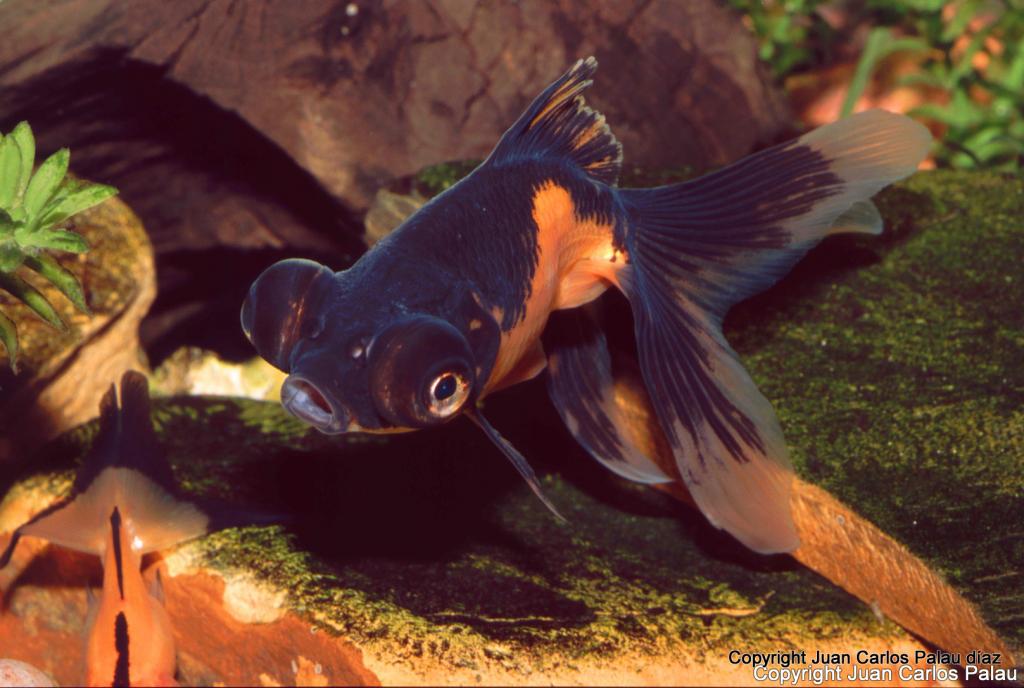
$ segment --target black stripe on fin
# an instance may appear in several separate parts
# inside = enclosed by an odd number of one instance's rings
[[[552,313],[544,333],[544,346],[548,359],[546,373],[549,396],[566,425],[577,441],[596,459],[610,470],[627,479],[648,484],[664,483],[672,480],[630,438],[628,420],[615,396],[612,363],[605,336],[595,319],[589,306]]]
[[[113,687],[130,687],[130,681],[129,632],[127,620],[124,612],[119,612],[115,620],[114,637],[115,649],[117,656],[112,684]]]
[[[122,525],[121,517],[117,507],[115,506],[110,517],[110,523],[117,579],[120,598],[124,601],[123,572],[123,560],[121,546],[120,530]]]
[[[623,162],[621,145],[611,132],[603,116],[586,105],[582,93],[591,83],[598,64],[593,56],[579,61],[538,96],[524,113],[501,138],[488,160],[496,164],[525,159],[568,159],[577,165],[591,177],[606,184],[615,185]]]
[[[924,127],[903,116],[875,110],[859,114],[814,131],[793,142],[774,147],[692,182],[644,190],[621,190],[630,220],[625,240],[632,264],[619,277],[634,312],[638,353],[645,383],[682,475],[697,504],[712,523],[727,530],[751,549],[764,553],[790,551],[798,545],[789,507],[791,477],[786,446],[773,407],[757,388],[722,335],[721,322],[730,306],[770,286],[824,236],[835,231],[879,231],[881,218],[867,199],[885,186],[912,173],[928,151],[931,139]]]

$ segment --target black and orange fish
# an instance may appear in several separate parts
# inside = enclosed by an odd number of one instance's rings
[[[697,180],[649,189],[617,188],[622,149],[600,114],[586,106],[582,95],[596,69],[595,59],[582,60],[547,88],[502,137],[490,156],[467,177],[422,207],[350,268],[336,273],[315,262],[292,259],[272,265],[253,283],[241,314],[243,329],[261,356],[290,375],[281,389],[282,404],[294,415],[326,433],[399,431],[429,427],[466,414],[484,430],[543,499],[529,463],[482,417],[477,404],[488,394],[546,372],[550,396],[572,434],[599,461],[625,478],[652,484],[681,479],[707,518],[759,553],[791,551],[798,545],[789,506],[791,476],[786,447],[775,413],[722,335],[721,323],[730,306],[772,285],[824,236],[840,232],[880,233],[883,221],[868,198],[887,185],[912,173],[927,153],[931,139],[926,129],[908,118],[878,110],[858,114],[756,154]],[[611,287],[622,290],[632,307],[639,365],[652,418],[656,418],[676,464],[666,470],[643,449],[618,396],[606,338],[585,306]],[[567,330],[542,339],[552,312],[573,308]]]
[[[142,373],[127,372],[122,379],[120,406],[113,385],[102,399],[99,435],[77,474],[69,495],[47,508],[15,530],[0,559],[0,569],[7,565],[21,536],[38,537],[67,548],[99,556],[103,564],[103,585],[98,599],[91,606],[87,628],[86,685],[174,685],[176,660],[172,625],[164,606],[161,580],[145,581],[141,569],[143,556],[230,525],[268,520],[209,501],[190,498],[180,492],[152,427],[147,382]]]

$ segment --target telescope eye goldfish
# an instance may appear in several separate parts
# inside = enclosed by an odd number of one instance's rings
[[[596,459],[626,478],[652,484],[682,480],[707,518],[759,553],[792,551],[798,543],[789,508],[791,474],[785,443],[773,408],[756,387],[721,332],[722,319],[732,305],[772,285],[826,235],[839,232],[880,233],[883,221],[869,198],[886,185],[911,174],[926,155],[932,138],[924,127],[903,116],[877,110],[857,114],[755,154],[699,179],[650,189],[618,188],[623,150],[601,115],[585,105],[583,94],[596,70],[596,59],[581,60],[539,95],[475,171],[422,207],[348,269],[337,272],[309,260],[290,259],[269,267],[252,285],[241,312],[242,328],[261,356],[289,375],[281,390],[282,403],[292,414],[326,433],[407,431],[439,425],[463,414],[480,426],[543,499],[539,485],[525,458],[488,423],[477,406],[488,394],[546,372],[550,396],[572,434]],[[612,287],[625,294],[633,312],[639,365],[647,397],[676,465],[665,469],[639,449],[617,398],[605,335],[584,307]],[[569,332],[544,334],[555,311],[570,311]]]

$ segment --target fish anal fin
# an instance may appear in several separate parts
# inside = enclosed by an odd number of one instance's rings
[[[629,368],[612,370],[612,362],[605,337],[588,307],[553,313],[543,337],[549,354],[547,381],[549,396],[572,435],[594,458],[621,477],[641,483],[656,484],[672,480],[671,451],[665,448],[665,440],[638,376]],[[660,460],[669,464],[667,469],[659,465]]]
[[[597,67],[596,58],[589,57],[580,60],[557,80],[547,87],[503,136],[487,161],[496,164],[516,160],[543,159],[569,159],[593,179],[611,185],[616,183],[622,163],[621,146],[609,129],[604,117],[586,105],[582,93],[590,84]]]

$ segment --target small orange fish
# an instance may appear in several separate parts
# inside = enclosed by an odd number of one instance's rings
[[[502,137],[488,159],[467,177],[422,207],[350,268],[337,273],[308,260],[287,260],[271,266],[254,282],[242,310],[242,327],[260,355],[289,375],[280,394],[288,411],[324,432],[392,432],[435,426],[464,413],[478,424],[544,500],[530,465],[482,416],[477,405],[488,394],[546,372],[550,396],[572,434],[598,460],[625,478],[652,484],[682,480],[707,518],[759,553],[792,551],[798,544],[789,506],[791,476],[786,446],[773,408],[756,387],[722,334],[721,323],[730,306],[772,285],[824,236],[839,232],[881,232],[882,220],[869,198],[886,185],[911,174],[930,149],[928,130],[908,118],[878,110],[858,114],[756,154],[694,181],[648,189],[618,188],[622,150],[602,116],[585,105],[583,95],[598,65],[589,57],[549,86]],[[605,336],[586,306],[612,286],[625,294],[633,311],[639,366],[653,418],[657,418],[676,465],[666,471],[641,449],[619,398]]]
[[[142,558],[148,553],[165,549],[233,523],[258,520],[219,506],[191,500],[180,493],[152,427],[147,382],[142,374],[128,371],[122,378],[120,408],[113,385],[100,402],[100,432],[76,477],[70,494],[17,528],[0,559],[0,569],[7,565],[21,536],[36,536],[70,549],[100,556],[103,563],[103,583],[98,603],[93,604],[87,626],[86,683],[90,685],[173,685],[176,665],[172,627],[164,605],[159,575],[153,585],[147,585],[141,571]]]

